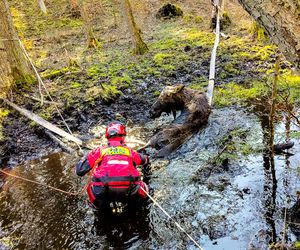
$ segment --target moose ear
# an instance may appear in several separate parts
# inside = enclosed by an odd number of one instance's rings
[[[179,84],[175,86],[174,87],[173,93],[177,93],[181,91],[185,86],[183,84]]]

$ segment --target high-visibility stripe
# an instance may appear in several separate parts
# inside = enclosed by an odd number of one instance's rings
[[[130,156],[130,150],[127,148],[126,147],[122,147],[118,146],[119,147],[114,147],[104,148],[101,153],[103,155],[101,156],[108,155],[123,155]]]
[[[127,165],[129,164],[129,162],[124,160],[110,160],[106,163],[110,164],[114,164]]]

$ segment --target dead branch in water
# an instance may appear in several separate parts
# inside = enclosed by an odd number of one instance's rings
[[[45,120],[41,117],[37,115],[30,111],[20,107],[14,103],[11,102],[6,99],[2,99],[4,102],[31,120],[35,121],[35,122],[49,130],[55,133],[70,141],[72,141],[79,145],[83,145],[83,141],[76,137],[70,134],[59,128],[53,124]]]

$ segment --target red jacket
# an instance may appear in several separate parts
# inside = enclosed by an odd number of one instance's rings
[[[113,138],[108,140],[108,146],[97,148],[88,154],[87,158],[83,159],[78,163],[76,167],[76,171],[77,175],[82,176],[88,172],[93,168],[93,182],[105,182],[105,180],[110,181],[113,179],[117,180],[117,179],[126,181],[129,177],[133,177],[133,181],[137,181],[140,176],[139,172],[136,168],[137,165],[142,165],[148,163],[148,157],[138,153],[127,146],[124,142],[123,138]]]

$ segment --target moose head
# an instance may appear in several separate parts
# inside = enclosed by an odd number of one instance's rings
[[[154,104],[152,106],[149,113],[151,118],[156,118],[160,116],[163,112],[170,113],[172,112],[174,116],[174,120],[176,117],[176,110],[179,110],[183,108],[184,104],[182,96],[182,90],[184,89],[184,85],[182,84],[177,84],[179,85],[165,87]]]

